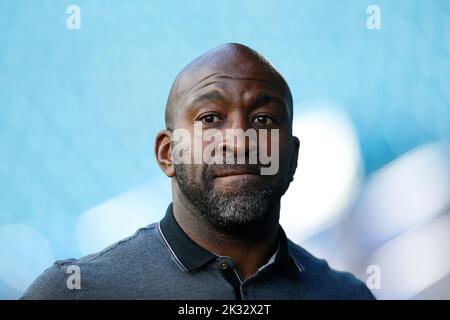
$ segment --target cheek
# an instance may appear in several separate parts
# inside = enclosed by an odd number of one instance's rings
[[[257,136],[258,148],[269,153],[266,153],[271,156],[279,156],[285,153],[289,148],[289,137],[286,130],[274,129],[267,129],[257,131]],[[279,152],[279,154],[275,153]]]
[[[290,137],[288,137],[287,133],[281,131],[275,134],[272,133],[268,135],[266,139],[261,139],[258,147],[260,155],[266,155],[266,162],[269,158],[271,162],[271,166],[278,168],[276,175],[281,176],[288,174],[290,170],[292,159],[292,147],[289,142]]]
[[[177,176],[181,178],[188,183],[193,184],[191,183],[196,183],[197,181],[201,181],[202,177],[202,172],[198,166],[196,165],[188,164],[185,164],[181,165],[177,165],[175,168]]]
[[[189,168],[189,174],[191,179],[197,181],[202,181],[204,178],[206,174],[206,170],[205,166],[201,165],[194,164],[188,166]]]

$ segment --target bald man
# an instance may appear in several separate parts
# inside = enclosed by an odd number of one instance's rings
[[[166,108],[166,129],[157,134],[155,146],[156,159],[163,172],[171,179],[173,199],[161,221],[140,229],[133,235],[97,253],[78,259],[58,261],[38,278],[24,294],[23,299],[229,299],[233,300],[270,299],[374,299],[365,285],[349,273],[332,270],[324,260],[318,259],[288,239],[279,223],[281,198],[287,190],[296,170],[300,142],[292,133],[293,105],[291,92],[285,80],[270,63],[255,51],[241,44],[226,44],[213,49],[193,61],[180,72],[171,88]]]

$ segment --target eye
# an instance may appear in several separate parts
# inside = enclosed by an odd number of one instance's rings
[[[269,124],[273,124],[274,122],[273,118],[267,115],[257,115],[253,120],[254,123],[265,125]]]
[[[199,120],[206,124],[209,124],[214,123],[218,121],[221,121],[221,118],[219,116],[212,114],[208,114],[203,116],[199,119]]]

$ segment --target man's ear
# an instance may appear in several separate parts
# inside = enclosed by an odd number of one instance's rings
[[[175,169],[171,152],[171,148],[172,132],[169,130],[163,130],[158,133],[156,138],[155,145],[155,153],[157,161],[160,167],[168,177],[175,177]]]
[[[292,139],[293,146],[292,147],[292,156],[290,168],[290,181],[293,181],[294,178],[293,178],[296,171],[298,160],[299,151],[300,147],[300,140],[295,136],[293,136]]]

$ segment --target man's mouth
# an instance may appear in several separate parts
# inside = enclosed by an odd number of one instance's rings
[[[228,169],[226,170],[222,170],[218,172],[215,174],[215,178],[220,178],[234,176],[260,176],[259,171],[255,170],[246,170],[232,169]]]

